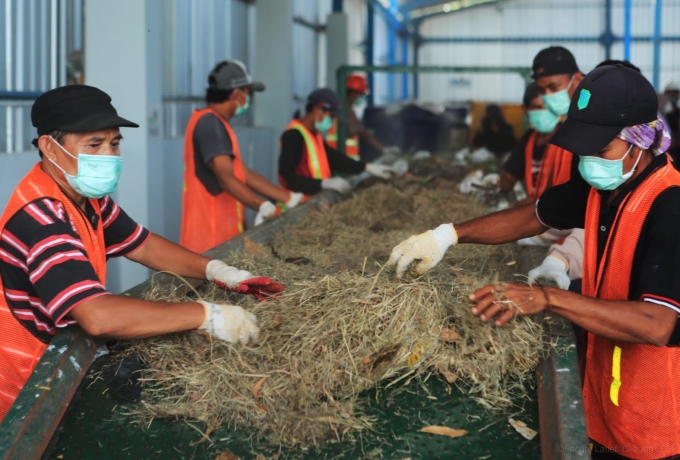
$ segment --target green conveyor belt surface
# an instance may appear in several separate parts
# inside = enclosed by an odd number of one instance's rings
[[[215,459],[222,451],[230,451],[241,459],[253,459],[259,454],[271,459],[281,450],[280,459],[304,458],[309,459],[337,458],[346,459],[540,459],[540,443],[538,435],[533,441],[524,440],[507,422],[508,414],[490,413],[470,397],[453,386],[451,394],[447,394],[448,385],[436,377],[422,383],[415,380],[408,386],[396,392],[392,388],[368,392],[365,396],[368,412],[375,417],[376,432],[357,433],[355,442],[329,443],[318,449],[307,450],[278,448],[263,440],[257,441],[255,431],[220,429],[209,437],[214,443],[202,442],[200,433],[183,422],[155,420],[148,428],[140,427],[120,413],[126,406],[111,398],[101,378],[93,382],[92,374],[107,362],[105,357],[96,362],[79,390],[43,458],[64,460],[77,459]],[[535,400],[517,402],[519,407],[510,413],[521,411],[515,418],[524,421],[533,429],[538,429],[538,408]],[[426,425],[441,425],[470,431],[466,436],[454,439],[418,432]]]

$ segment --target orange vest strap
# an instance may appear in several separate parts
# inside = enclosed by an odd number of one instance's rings
[[[548,144],[545,149],[540,165],[539,171],[535,181],[533,174],[533,154],[538,133],[535,130],[529,137],[525,150],[525,182],[528,196],[535,200],[539,199],[544,192],[550,187],[564,183],[570,180],[571,174],[571,166],[573,157],[571,153],[552,144]]]
[[[202,253],[236,236],[244,231],[244,205],[223,190],[214,196],[207,191],[205,187],[196,176],[195,154],[193,140],[194,131],[199,120],[206,114],[213,114],[221,121],[230,138],[234,157],[232,163],[234,176],[242,183],[246,183],[246,176],[245,167],[242,161],[238,141],[228,122],[212,109],[208,108],[194,111],[189,120],[185,134],[184,149],[184,175],[182,216],[180,236],[180,244],[185,247],[195,252]]]
[[[676,377],[680,366],[680,349],[610,340],[588,332],[583,383],[583,395],[589,437],[608,448],[615,448],[633,458],[646,459],[664,458],[680,454],[680,380]],[[586,215],[583,272],[583,295],[608,300],[629,300],[634,256],[645,220],[656,198],[670,187],[680,187],[680,175],[669,162],[654,172],[624,198],[618,210],[601,258],[598,265],[598,238],[601,196],[595,189],[591,189],[588,199]]]
[[[345,152],[347,156],[355,160],[360,160],[359,151],[359,135],[354,135],[356,136],[347,137],[345,145]],[[328,144],[329,145],[337,150],[337,130],[338,122],[336,117],[331,128],[326,135],[325,139]]]
[[[7,206],[0,217],[0,233],[1,235],[8,221],[27,204],[40,199],[48,198],[56,200],[61,203],[83,244],[88,258],[101,282],[105,285],[106,273],[106,251],[102,223],[94,230],[83,213],[71,199],[66,196],[55,181],[43,171],[39,161],[21,181],[11,196]],[[32,335],[13,315],[7,301],[1,277],[0,278],[0,421],[3,419],[43,354],[47,346]],[[89,199],[90,204],[101,220],[101,212],[98,199]]]
[[[301,133],[305,141],[306,154],[301,161],[306,161],[308,170],[312,178],[321,180],[332,177],[324,145],[323,136],[319,133],[313,134],[298,120],[292,120],[289,124],[287,129],[296,129]]]

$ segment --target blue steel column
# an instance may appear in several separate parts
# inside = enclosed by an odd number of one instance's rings
[[[611,59],[611,50],[612,46],[616,39],[612,31],[612,0],[605,0],[605,24],[603,33],[600,40],[605,49],[605,59]]]
[[[408,35],[404,34],[401,39],[401,50],[402,54],[401,59],[401,64],[407,67],[408,63],[408,48],[409,44]],[[402,73],[402,100],[408,99],[408,79],[409,73]]]
[[[392,66],[396,65],[397,28],[397,25],[392,18],[387,18],[388,32],[388,65]],[[391,72],[387,75],[388,81],[388,98],[389,102],[393,102],[396,98],[396,75]],[[390,0],[390,11],[395,18],[398,11],[398,0]]]
[[[343,11],[343,0],[333,0],[332,5],[332,11],[335,13],[342,13]]]
[[[655,16],[653,42],[653,74],[652,79],[655,90],[660,91],[660,65],[661,43],[662,13],[662,0],[655,0]]]
[[[419,21],[414,23],[413,44],[413,66],[418,68],[419,64],[419,50],[421,43],[422,38],[420,35],[420,25]],[[412,78],[413,82],[413,99],[416,100],[418,99],[419,91],[419,74],[415,71]]]
[[[632,0],[625,0],[624,9],[624,60],[630,60],[632,38],[631,31]]]
[[[369,2],[367,5],[367,33],[365,55],[366,66],[374,66],[374,25],[375,13],[373,4]],[[370,91],[367,97],[367,101],[368,105],[373,105],[374,101],[374,77],[372,72],[368,72],[367,76],[367,80]]]

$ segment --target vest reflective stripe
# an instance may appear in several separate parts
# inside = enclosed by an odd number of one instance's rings
[[[195,155],[193,141],[193,135],[198,121],[205,115],[209,113],[214,114],[221,121],[230,138],[234,157],[232,162],[234,175],[239,181],[246,183],[245,168],[241,158],[238,140],[228,123],[212,109],[195,110],[189,120],[185,134],[184,149],[184,173],[182,215],[180,238],[181,245],[195,252],[202,253],[238,235],[244,231],[244,205],[226,192],[222,190],[216,195],[209,193],[196,175]]]
[[[40,199],[49,198],[57,200],[61,203],[83,244],[87,255],[100,281],[104,284],[106,277],[106,252],[99,200],[89,199],[90,204],[99,218],[98,229],[94,230],[78,208],[61,190],[54,180],[43,171],[39,161],[21,181],[12,195],[0,219],[0,236],[7,222],[21,209],[27,204]],[[6,299],[2,280],[0,277],[0,421],[3,419],[43,354],[47,346],[32,335],[12,314]]]
[[[621,379],[621,355],[622,351],[620,347],[614,346],[612,362],[612,381],[610,389],[610,399],[614,405],[619,406],[619,390],[622,384]]]
[[[529,137],[525,150],[525,183],[528,196],[537,201],[545,191],[550,187],[564,183],[570,180],[571,176],[571,166],[573,158],[572,153],[549,143],[545,148],[543,156],[541,160],[539,171],[535,181],[533,174],[533,153],[538,134],[535,130]]]
[[[658,459],[680,454],[680,382],[677,376],[680,371],[680,348],[664,347],[611,340],[588,333],[583,380],[583,396],[589,437],[606,447],[636,459]],[[598,239],[601,196],[595,189],[591,189],[586,210],[583,274],[583,295],[608,300],[630,300],[630,288],[633,262],[644,223],[656,198],[669,187],[680,187],[680,175],[669,160],[665,166],[656,170],[622,200],[598,266]]]
[[[356,136],[347,137],[345,143],[346,155],[351,158],[355,160],[360,160],[359,149],[359,139],[358,135],[354,135]],[[326,135],[325,139],[329,146],[337,149],[337,126],[338,122],[336,117],[331,128]]]

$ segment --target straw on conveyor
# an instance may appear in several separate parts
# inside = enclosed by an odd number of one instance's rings
[[[282,443],[308,445],[370,427],[373,421],[362,412],[359,393],[378,385],[402,385],[412,378],[435,374],[453,385],[459,385],[487,408],[507,408],[512,397],[523,396],[543,346],[541,326],[532,319],[518,318],[502,329],[480,321],[469,312],[468,293],[486,283],[513,279],[514,246],[461,246],[453,249],[434,271],[420,279],[401,281],[383,266],[393,246],[408,236],[434,227],[442,222],[461,221],[485,213],[484,207],[469,197],[458,194],[450,181],[424,185],[418,182],[402,180],[397,183],[373,185],[355,193],[353,197],[326,210],[312,212],[307,218],[279,233],[268,248],[249,242],[246,252],[225,262],[282,281],[287,287],[282,298],[262,303],[206,285],[198,289],[202,299],[238,303],[256,314],[262,331],[259,341],[248,347],[229,346],[197,331],[130,343],[129,352],[138,353],[146,364],[143,400],[132,412],[145,421],[161,416],[205,422],[208,433],[221,424],[246,427]],[[159,283],[145,294],[151,299],[182,300]]]

